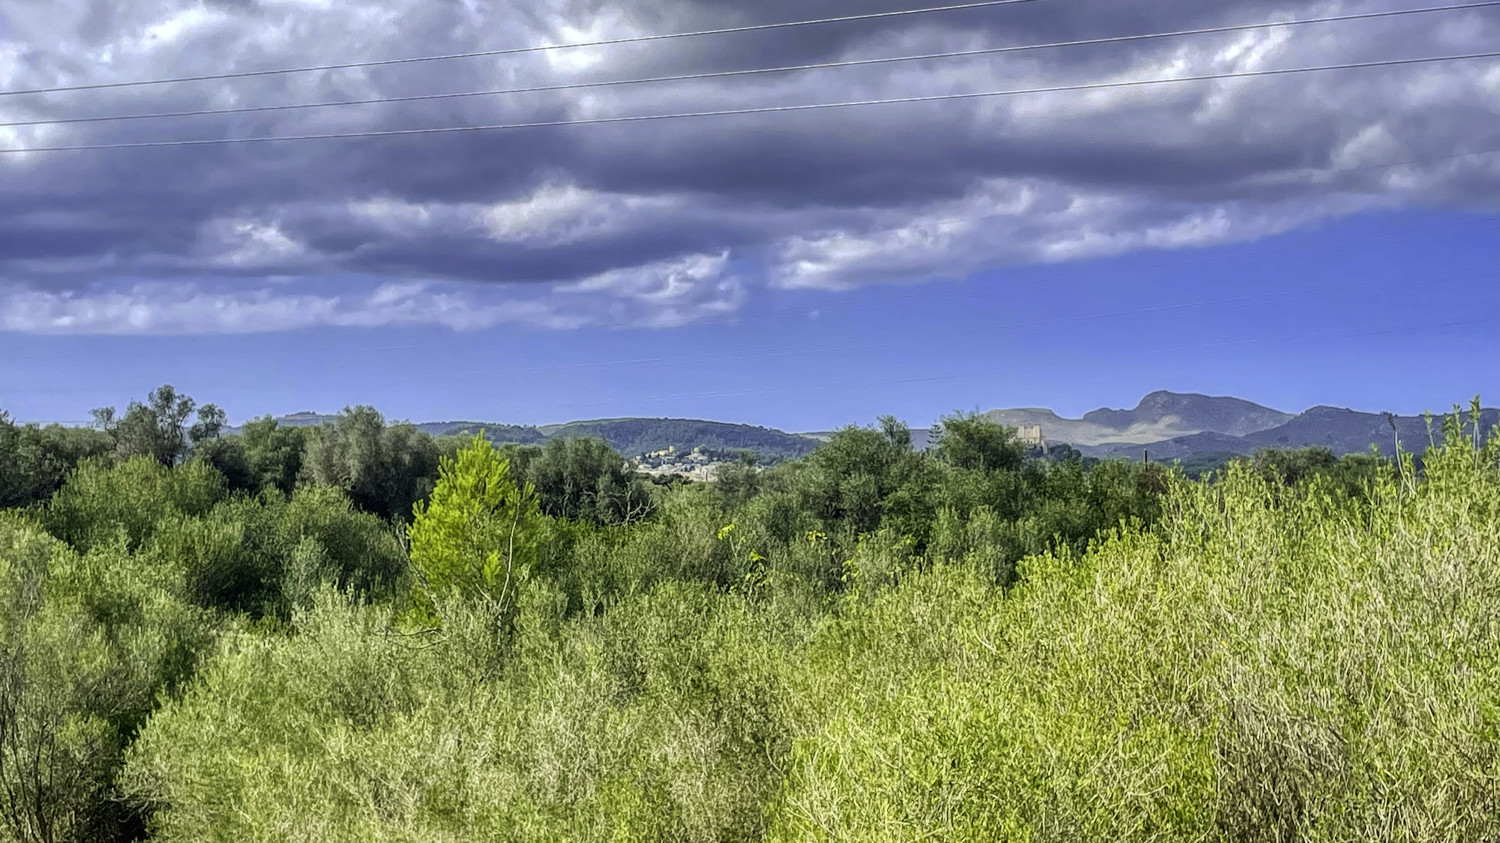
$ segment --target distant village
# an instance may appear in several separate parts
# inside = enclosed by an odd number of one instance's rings
[[[711,450],[700,446],[686,452],[679,452],[675,445],[665,449],[642,454],[629,460],[627,464],[629,468],[651,476],[668,476],[679,475],[695,482],[709,482],[714,480],[719,466],[739,460],[739,452]],[[1046,454],[1049,449],[1041,425],[1027,425],[1016,428],[1017,440]]]
[[[701,447],[697,447],[686,453],[679,452],[675,446],[670,446],[666,449],[643,454],[630,461],[630,468],[648,475],[657,476],[679,475],[696,482],[713,481],[718,466],[738,459],[738,454],[731,452],[717,452]]]

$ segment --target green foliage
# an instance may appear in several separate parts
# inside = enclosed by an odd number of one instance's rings
[[[437,474],[438,452],[432,438],[409,424],[386,425],[384,417],[373,408],[361,406],[344,410],[333,424],[314,429],[310,432],[303,457],[302,476],[314,483],[342,488],[360,509],[394,520],[408,520],[414,503],[426,497]]]
[[[745,450],[735,462],[721,464],[715,469],[714,489],[716,494],[725,505],[732,508],[744,505],[759,495],[766,487],[759,465],[757,455]]]
[[[194,447],[191,459],[204,463],[212,467],[224,477],[226,488],[232,493],[258,493],[262,486],[251,465],[242,439],[235,437],[202,441]]]
[[[1016,439],[1014,429],[995,424],[981,415],[960,413],[943,419],[935,430],[930,446],[938,460],[956,468],[983,471],[1004,470],[1013,471],[1021,468],[1031,449]]]
[[[407,558],[395,532],[376,516],[356,510],[349,499],[338,490],[325,487],[299,488],[283,509],[271,507],[278,514],[282,548],[290,548],[286,560],[305,542],[315,542],[325,563],[328,577],[318,581],[330,583],[342,591],[377,597],[387,596],[398,592],[407,572]]]
[[[822,446],[789,473],[791,489],[797,498],[799,507],[826,525],[858,534],[876,531],[888,517],[895,529],[905,532],[920,531],[925,520],[930,520],[930,491],[933,478],[929,461],[912,449],[909,430],[891,420],[883,420],[883,430],[849,427],[837,432]]]
[[[171,469],[143,456],[116,466],[88,462],[70,478],[42,515],[50,532],[82,551],[117,546],[127,553],[140,551],[173,577],[173,587],[182,599],[203,607],[261,615],[285,615],[290,604],[304,597],[305,582],[289,594],[283,586],[300,544],[313,541],[318,549],[302,548],[302,562],[312,553],[326,560],[325,577],[339,587],[363,593],[391,593],[405,573],[405,556],[392,529],[376,516],[354,511],[347,497],[338,488],[318,487],[301,488],[288,500],[275,493],[255,498],[227,496],[222,476],[205,462],[193,460]]]
[[[77,469],[53,498],[43,518],[50,532],[83,552],[121,540],[130,552],[141,546],[151,536],[158,523],[168,518],[202,516],[227,496],[223,476],[206,463],[191,462],[173,470],[150,456],[139,456],[114,466],[101,462],[87,462]]]
[[[0,839],[31,843],[132,840],[142,830],[139,806],[123,798],[115,784],[124,751],[164,693],[171,694],[185,680],[212,634],[211,621],[161,590],[151,572],[116,548],[101,548],[81,557],[33,525],[0,514]]]
[[[107,436],[99,431],[54,426],[15,425],[4,412],[0,410],[0,509],[25,507],[45,503],[62,485],[68,474],[86,459],[101,457],[109,452],[112,446]]]
[[[1229,463],[1242,459],[1241,455],[1229,452],[1210,452],[1190,455],[1172,462],[1173,466],[1179,470],[1186,476],[1193,479],[1200,479],[1208,476],[1222,473],[1227,467]]]
[[[576,440],[499,452],[484,439],[434,441],[358,409],[316,433],[299,470],[300,444],[271,422],[239,438],[215,438],[211,412],[186,463],[83,461],[43,509],[0,515],[0,840],[329,841],[402,840],[1143,840],[1500,840],[1495,784],[1500,750],[1500,437],[1484,444],[1477,407],[1467,425],[1456,413],[1425,460],[1266,453],[1199,482],[1157,465],[1042,457],[1019,447],[1011,432],[969,415],[950,418],[925,454],[896,420],[840,432],[809,458],[763,470],[749,460],[723,470],[719,483],[652,487],[650,515],[625,515],[609,501],[638,482],[604,443]],[[388,523],[414,500],[410,528]]]
[[[634,523],[649,516],[654,502],[646,483],[626,468],[625,460],[601,438],[558,438],[538,447],[508,448],[507,453],[519,481],[531,485],[535,490],[542,511],[549,516],[606,525]]]
[[[205,405],[200,409],[191,397],[179,393],[170,385],[164,385],[150,393],[146,402],[132,401],[123,416],[118,416],[113,406],[93,410],[95,423],[110,434],[116,455],[121,461],[146,456],[170,468],[185,456],[192,444],[217,438],[225,423],[225,413],[213,404]],[[198,408],[198,420],[190,428],[187,421]]]
[[[1337,458],[1330,449],[1316,447],[1289,451],[1265,450],[1258,452],[1250,463],[1250,469],[1269,482],[1278,486],[1295,486],[1317,480],[1321,481],[1326,489],[1349,497],[1364,496],[1382,472],[1389,469],[1391,462],[1374,455],[1348,455]]]
[[[911,538],[915,552],[949,558],[972,558],[1006,583],[1020,558],[1065,545],[1081,551],[1096,534],[1128,522],[1155,523],[1166,474],[1158,467],[1110,461],[1087,467],[1083,461],[1038,459],[1005,428],[977,416],[959,414],[944,420],[934,448],[926,453],[912,451],[905,427],[885,419],[880,430],[852,428],[837,432],[825,446],[804,461],[779,468],[756,482],[763,495],[786,491],[795,503],[776,515],[785,526],[809,518],[850,554],[860,536],[887,530],[895,539]],[[980,521],[972,532],[965,526],[972,518]],[[780,529],[781,544],[790,530]]]
[[[260,497],[227,500],[201,516],[168,516],[156,524],[144,552],[173,574],[184,598],[203,607],[262,616],[288,617],[294,606],[305,605],[312,592],[326,584],[348,592],[385,597],[397,591],[405,572],[406,560],[393,530],[376,516],[355,511],[342,491],[324,486],[299,489],[289,501],[273,493]]]
[[[441,463],[438,482],[428,503],[418,503],[409,533],[412,563],[425,587],[424,605],[430,612],[434,600],[450,594],[481,599],[497,613],[508,615],[514,607],[516,592],[535,566],[542,519],[534,491],[529,485],[519,488],[511,478],[509,463],[488,440],[476,436],[471,445]]]
[[[1500,447],[1476,451],[1460,433],[1428,465],[1426,483],[1403,485],[1389,474],[1378,480],[1367,506],[1313,485],[1280,496],[1258,475],[1236,466],[1220,485],[1173,483],[1162,532],[1125,531],[1080,557],[1068,552],[1028,559],[1018,588],[1007,596],[966,565],[917,574],[872,602],[852,602],[817,644],[797,694],[811,729],[786,765],[787,779],[772,839],[949,840],[1333,840],[1492,839],[1498,832],[1493,787],[1500,749],[1495,677],[1500,675],[1500,635],[1493,622],[1500,598]]]
[[[306,445],[307,429],[280,425],[270,416],[247,422],[240,430],[239,440],[242,444],[254,489],[275,489],[290,495],[302,470],[304,449]]]
[[[154,720],[134,748],[128,780],[135,794],[159,806],[153,822],[155,840],[276,840],[290,828],[319,841],[512,839],[517,840],[750,841],[762,839],[767,821],[763,808],[776,794],[776,763],[791,749],[784,716],[788,706],[775,655],[805,634],[806,622],[781,609],[685,586],[673,586],[623,602],[605,616],[562,620],[558,597],[535,591],[520,611],[516,643],[504,659],[482,613],[458,610],[438,637],[417,647],[389,634],[390,616],[369,607],[348,607],[326,595],[312,612],[299,618],[300,635],[280,641],[244,636],[228,644],[193,692]]]

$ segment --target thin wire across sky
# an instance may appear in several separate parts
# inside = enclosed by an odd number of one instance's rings
[[[187,147],[454,134],[746,116],[1089,91],[1482,60],[1500,57],[1499,51],[1129,80],[1118,80],[983,91],[751,107],[452,126],[401,127],[315,133],[170,139],[124,142],[79,143],[0,148],[0,155]],[[0,128],[174,119],[219,115],[234,115],[437,100],[733,78],[1003,54],[1323,24],[1478,10],[1500,6],[1500,0],[1478,0],[1471,2],[1277,21],[1266,21],[1201,28],[932,53],[674,75],[602,80],[493,90],[450,92],[409,96],[116,115],[67,116],[0,123]],[[1057,0],[988,0],[976,2],[785,22],[590,41],[406,58],[22,90],[0,91],[0,96],[168,84],[208,80],[234,80],[258,76],[392,65],[709,36],[942,13]]]
[[[594,47],[612,46],[785,29],[907,17],[1040,2],[1046,0],[981,0],[967,3],[781,22],[587,41],[380,60],[363,61],[213,74],[0,91],[0,97],[125,88],[207,81],[229,80],[326,71],[416,64],[487,57],[497,57]]]
[[[309,141],[513,131],[518,130],[684,120],[732,116],[766,115],[905,104],[944,102],[1043,94],[1135,88],[1148,86],[1269,77],[1298,74],[1396,67],[1500,58],[1500,50],[1479,53],[1211,74],[974,92],[730,109],[448,127],[434,127],[270,136],[258,136],[68,145],[0,149],[0,154],[70,152],[259,144]]]
[[[1320,24],[1341,23],[1500,7],[1500,0],[1339,15],[1116,36],[919,54],[684,74],[589,81],[497,89],[241,107],[41,119],[0,122],[0,128],[173,119],[209,116],[225,116],[358,106],[392,104],[672,83],[676,82],[717,80],[758,76],[1012,54],[1057,49],[1109,45]]]

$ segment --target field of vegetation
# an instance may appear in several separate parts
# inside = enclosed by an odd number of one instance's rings
[[[164,388],[88,430],[20,426],[0,420],[0,841],[25,841],[658,841],[1416,841],[1500,839],[1500,443],[1454,412],[1421,460],[1268,452],[1195,480],[1164,466],[1034,456],[1005,429],[969,415],[946,419],[926,452],[897,421],[841,431],[808,456],[761,471],[749,460],[722,468],[715,484],[648,483],[602,442],[580,438],[498,449],[483,439],[435,439],[360,407],[321,428],[286,428],[266,418],[224,437],[224,414]]]

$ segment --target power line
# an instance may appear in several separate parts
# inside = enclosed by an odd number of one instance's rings
[[[1041,0],[984,0],[976,2],[765,24],[748,25],[695,31],[637,36],[527,47],[509,48],[427,56],[251,71],[108,83],[99,83],[6,91],[0,91],[0,97],[91,90],[113,89],[189,82],[237,79],[348,69],[389,66],[473,58],[515,55],[590,47],[610,46],[709,36],[777,30],[791,28],[875,20],[1031,3]]]
[[[1129,80],[1005,90],[750,108],[483,125],[278,136],[177,140],[0,149],[0,154],[138,149],[387,137],[466,133],[574,126],[635,123],[710,117],[786,113],[885,105],[951,101],[1052,93],[1131,88],[1167,84],[1279,76],[1306,73],[1381,68],[1495,58],[1500,57],[1500,51],[1293,68],[1286,68],[1139,80]]]
[[[484,97],[731,78],[1004,54],[1086,46],[1094,46],[1327,23],[1356,21],[1485,8],[1500,6],[1500,0],[1410,9],[1403,9],[1281,21],[1263,22],[1184,30],[912,55],[826,62],[784,66],[587,82],[566,83],[526,87],[290,104],[17,121],[0,123],[0,128],[134,121],[209,116],[224,116],[287,111]]]

